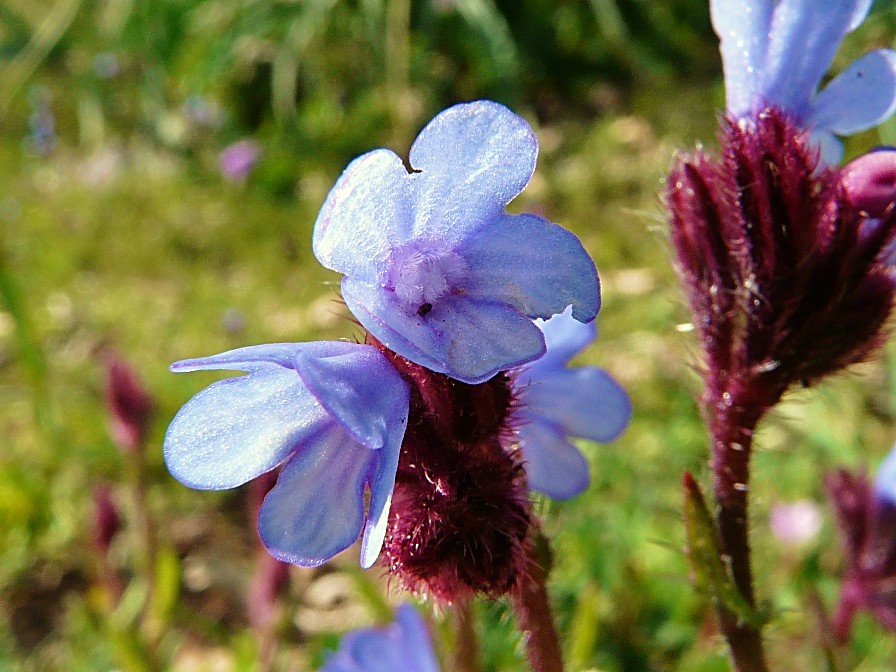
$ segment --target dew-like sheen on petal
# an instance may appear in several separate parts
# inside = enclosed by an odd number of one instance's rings
[[[171,474],[184,484],[197,489],[224,489],[238,486],[277,466],[304,440],[327,422],[327,415],[308,391],[295,371],[268,364],[267,368],[245,375],[216,382],[196,395],[180,410],[169,427],[164,444],[165,462]]]
[[[521,118],[502,105],[489,101],[481,100],[451,107],[436,116],[421,132],[411,148],[409,158],[411,166],[419,172],[413,176],[415,198],[414,235],[440,239],[449,244],[457,244],[501,214],[505,206],[524,189],[534,172],[538,148],[537,140],[528,124]]]
[[[759,85],[767,51],[773,8],[773,0],[710,0],[710,9],[713,26],[720,39],[726,87],[727,107],[734,115],[741,115],[750,112],[756,101],[754,97]]]
[[[380,275],[392,247],[405,241],[409,237],[413,212],[409,175],[400,158],[388,149],[376,149],[352,161],[329,193],[316,221],[313,236],[313,253],[323,265],[338,272],[372,278]]]

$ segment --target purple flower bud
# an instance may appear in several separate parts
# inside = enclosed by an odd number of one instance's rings
[[[867,214],[869,218],[882,219],[896,202],[896,148],[883,148],[864,155],[850,162],[842,169],[841,178],[846,197],[855,208]]]
[[[154,401],[142,384],[130,364],[116,354],[108,351],[104,356],[107,378],[105,393],[106,403],[110,416],[110,430],[113,438],[120,448],[129,452],[138,451],[143,445],[151,424],[154,406]]]
[[[219,167],[224,177],[235,182],[242,182],[248,177],[249,173],[261,155],[261,147],[255,142],[251,140],[241,140],[226,147],[219,156]]]

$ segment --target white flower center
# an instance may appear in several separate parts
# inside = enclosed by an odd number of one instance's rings
[[[415,312],[422,317],[429,313],[442,297],[457,290],[459,284],[467,274],[468,268],[462,257],[452,250],[418,241],[394,249],[390,256],[386,276],[386,287],[392,290],[410,312]]]

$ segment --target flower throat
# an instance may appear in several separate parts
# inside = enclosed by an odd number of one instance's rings
[[[479,385],[466,384],[413,363],[387,349],[370,334],[365,341],[382,351],[411,387],[409,419],[399,461],[388,529],[383,550],[383,561],[409,590],[428,593],[448,603],[480,592],[494,597],[506,593],[526,570],[524,545],[532,520],[524,467],[519,451],[510,448],[508,420],[513,401],[511,378],[504,372]]]

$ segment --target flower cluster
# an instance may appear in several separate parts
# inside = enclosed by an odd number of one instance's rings
[[[593,322],[601,303],[595,266],[575,235],[541,217],[504,211],[533,175],[538,143],[526,122],[495,102],[481,101],[451,107],[431,121],[410,148],[410,173],[397,155],[381,148],[352,161],[329,195],[314,227],[314,254],[328,267],[343,273],[342,298],[367,332],[361,342],[284,343],[255,346],[173,364],[174,372],[213,369],[245,371],[248,375],[219,381],[195,396],[174,418],[165,440],[165,460],[172,475],[193,488],[230,489],[276,468],[281,474],[259,510],[259,536],[275,558],[302,565],[319,565],[363,536],[360,564],[369,568],[385,548],[384,562],[409,588],[427,591],[447,601],[472,592],[503,593],[525,572],[522,548],[533,524],[528,486],[556,497],[571,497],[587,485],[587,466],[567,435],[607,441],[623,430],[631,411],[625,392],[605,373],[592,367],[566,372],[565,363],[594,337]]]

